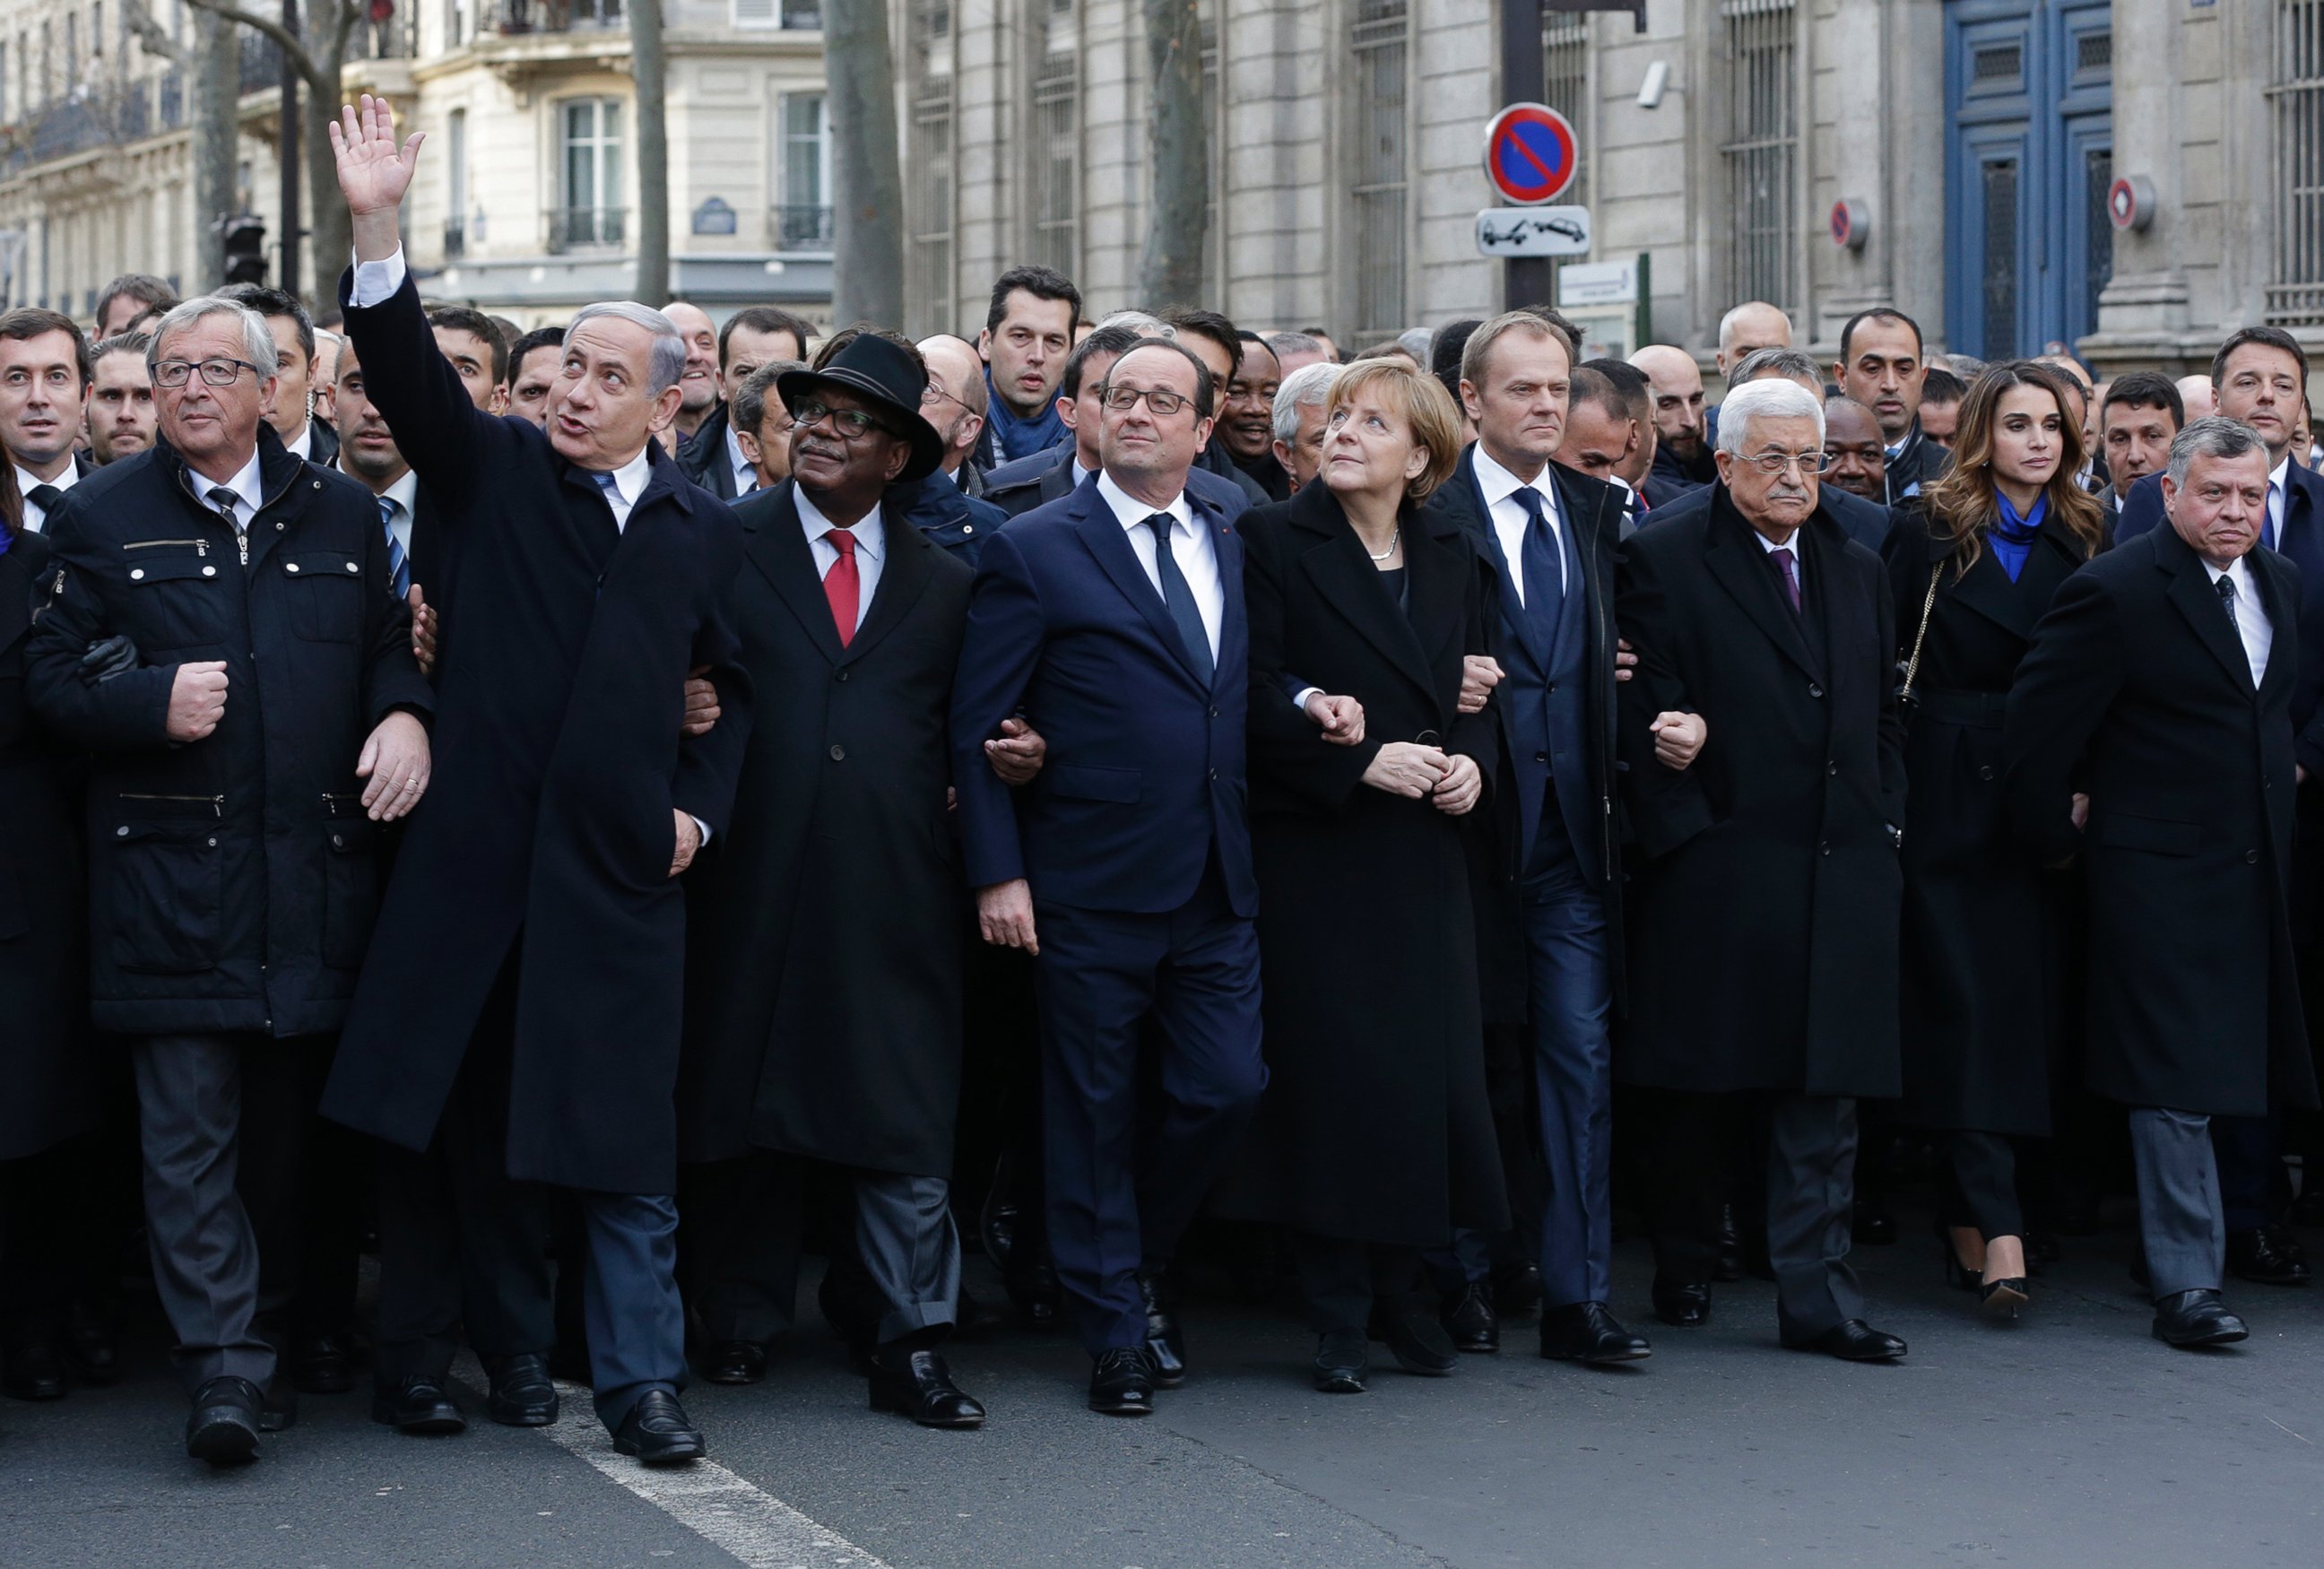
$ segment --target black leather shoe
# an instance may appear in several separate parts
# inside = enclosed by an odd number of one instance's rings
[[[1666,1280],[1657,1276],[1652,1286],[1652,1301],[1655,1315],[1668,1325],[1683,1328],[1698,1328],[1707,1324],[1711,1315],[1711,1293],[1709,1284],[1691,1284]]]
[[[355,1387],[355,1376],[351,1352],[345,1342],[327,1333],[301,1336],[294,1342],[287,1360],[290,1382],[299,1392],[312,1394],[336,1394],[347,1392]]]
[[[36,1340],[12,1344],[5,1352],[5,1373],[0,1373],[0,1389],[11,1398],[31,1401],[48,1401],[60,1398],[68,1392],[68,1366],[60,1346],[49,1340]]]
[[[1386,1343],[1397,1364],[1407,1372],[1425,1377],[1450,1376],[1459,1366],[1459,1353],[1447,1330],[1424,1312],[1405,1308],[1377,1311],[1370,1336]]]
[[[208,1380],[194,1396],[186,1430],[186,1449],[189,1456],[214,1465],[241,1464],[255,1460],[258,1454],[262,1398],[256,1387],[247,1380],[230,1376]]]
[[[1137,1348],[1112,1348],[1102,1353],[1093,1363],[1087,1404],[1092,1411],[1109,1416],[1142,1417],[1152,1414],[1155,1383],[1146,1351]]]
[[[561,1409],[558,1393],[549,1375],[547,1357],[541,1353],[520,1353],[491,1361],[485,1365],[490,1382],[488,1414],[496,1424],[521,1426],[542,1426],[555,1424]]]
[[[466,1419],[438,1378],[426,1374],[412,1374],[392,1384],[374,1384],[372,1419],[409,1435],[436,1436],[455,1435],[465,1431]]]
[[[1867,1246],[1890,1245],[1896,1241],[1897,1228],[1882,1201],[1858,1199],[1853,1205],[1851,1223],[1851,1238],[1854,1244]]]
[[[934,1350],[917,1350],[908,1353],[900,1365],[893,1365],[879,1353],[871,1358],[870,1404],[873,1410],[888,1410],[907,1416],[920,1426],[936,1428],[964,1429],[981,1426],[987,1414],[980,1403],[955,1386],[943,1356]]]
[[[1716,1257],[1713,1270],[1713,1279],[1721,1282],[1734,1282],[1742,1278],[1744,1269],[1743,1245],[1733,1205],[1729,1204],[1721,1206],[1720,1217],[1715,1235]]]
[[[2197,1288],[2157,1299],[2152,1330],[2154,1337],[2174,1347],[2191,1349],[2228,1344],[2247,1339],[2248,1330],[2243,1321],[2227,1309],[2218,1291]]]
[[[696,1361],[703,1377],[712,1383],[733,1386],[753,1385],[762,1380],[767,1370],[767,1349],[758,1343],[742,1339],[719,1342]]]
[[[1643,1337],[1630,1334],[1616,1320],[1603,1302],[1586,1302],[1545,1310],[1541,1330],[1540,1354],[1545,1358],[1595,1364],[1605,1364],[1642,1360],[1651,1355],[1651,1344]]]
[[[1188,1374],[1184,1335],[1166,1280],[1158,1274],[1139,1274],[1138,1283],[1147,1318],[1146,1352],[1151,1367],[1153,1386],[1165,1389],[1181,1387]]]
[[[1862,1319],[1851,1319],[1833,1326],[1811,1338],[1784,1343],[1791,1349],[1819,1352],[1846,1361],[1887,1361],[1904,1357],[1907,1352],[1906,1343],[1902,1338],[1873,1329]]]
[[[1344,1330],[1323,1333],[1319,1338],[1318,1348],[1313,1362],[1313,1382],[1317,1391],[1330,1394],[1364,1393],[1369,1367],[1368,1338],[1359,1331]]]
[[[1493,1306],[1498,1315],[1514,1317],[1533,1314],[1541,1308],[1545,1288],[1539,1265],[1527,1261],[1506,1269],[1495,1269],[1493,1278]]]
[[[1473,1354],[1493,1354],[1499,1351],[1499,1320],[1484,1283],[1472,1281],[1458,1291],[1445,1294],[1439,1321],[1457,1352]]]
[[[2227,1232],[2226,1260],[2228,1271],[2242,1279],[2255,1283],[2279,1286],[2305,1286],[2311,1274],[2297,1242],[2273,1227]]]
[[[76,1308],[69,1320],[64,1341],[64,1353],[78,1376],[85,1382],[99,1385],[112,1384],[118,1376],[119,1367],[115,1338],[110,1326],[88,1310]]]
[[[694,1426],[673,1393],[657,1388],[641,1395],[617,1428],[613,1439],[617,1452],[635,1456],[645,1465],[655,1466],[687,1463],[707,1455],[707,1444],[701,1432]]]

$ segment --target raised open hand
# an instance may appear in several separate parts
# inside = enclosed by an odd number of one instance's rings
[[[397,209],[416,171],[418,152],[424,135],[414,132],[399,149],[394,134],[392,111],[386,101],[364,93],[357,106],[343,106],[339,120],[329,129],[340,189],[355,217]]]

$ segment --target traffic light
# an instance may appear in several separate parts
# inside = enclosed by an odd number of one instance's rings
[[[265,240],[266,227],[257,217],[243,213],[220,221],[225,257],[224,281],[229,284],[247,283],[263,284],[266,281]]]

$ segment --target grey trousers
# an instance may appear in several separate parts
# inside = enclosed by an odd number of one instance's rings
[[[138,1097],[146,1222],[157,1288],[178,1342],[172,1360],[189,1394],[218,1376],[244,1377],[265,1391],[274,1377],[277,1352],[259,1334],[260,1263],[256,1228],[237,1181],[245,1119],[262,1125],[265,1145],[295,1144],[306,1112],[294,1085],[281,1070],[283,1044],[244,1034],[137,1038],[130,1046]],[[278,1170],[257,1176],[263,1187],[295,1195],[300,1159],[287,1149]]]
[[[2216,1159],[2206,1115],[2161,1108],[2133,1107],[2127,1116],[2135,1166],[2142,1237],[2155,1299],[2189,1290],[2221,1288],[2224,1272],[2226,1231]]]

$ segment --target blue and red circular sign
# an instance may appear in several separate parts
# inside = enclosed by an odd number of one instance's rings
[[[1572,125],[1555,110],[1539,103],[1521,103],[1506,107],[1492,118],[1486,130],[1485,171],[1489,183],[1506,200],[1521,205],[1536,205],[1552,201],[1572,183],[1579,171],[1578,141]]]

